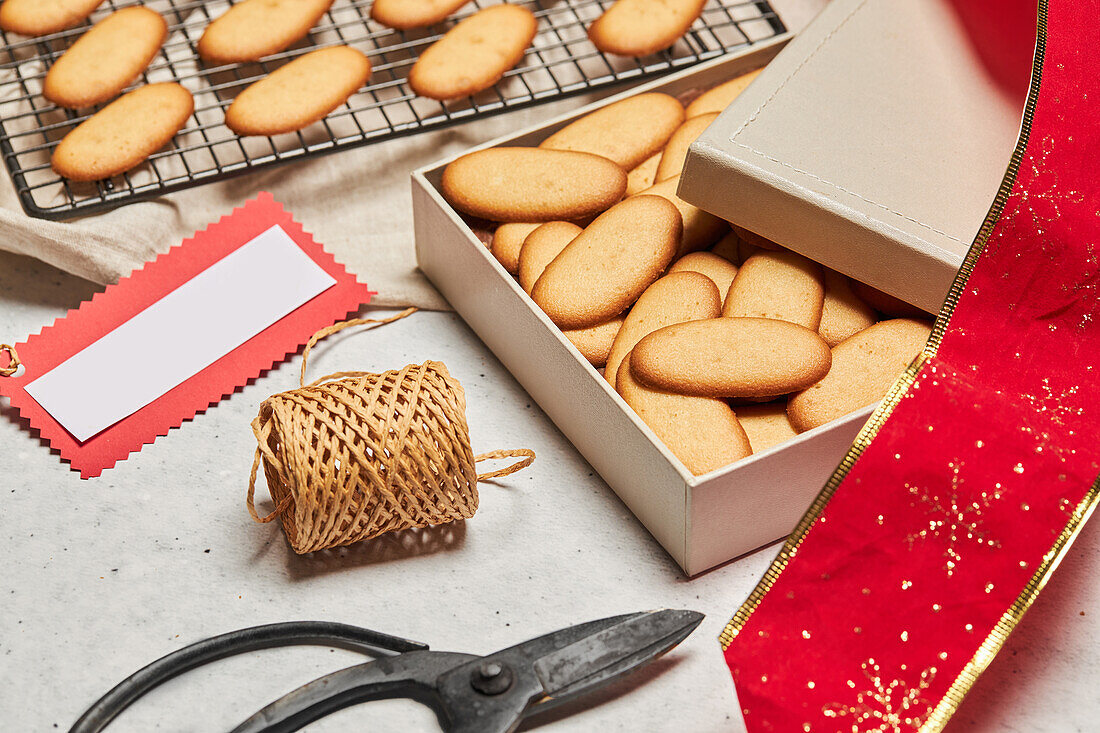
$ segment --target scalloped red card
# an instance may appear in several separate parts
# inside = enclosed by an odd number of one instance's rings
[[[216,403],[297,350],[317,331],[367,304],[373,293],[333,259],[269,193],[262,194],[162,255],[15,347],[24,366],[18,375],[0,379],[0,392],[82,478],[93,477]]]

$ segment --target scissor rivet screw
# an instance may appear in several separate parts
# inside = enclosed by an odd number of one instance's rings
[[[486,662],[479,665],[473,672],[471,676],[471,685],[477,691],[487,695],[497,695],[506,691],[513,685],[514,675],[510,667],[496,662]]]

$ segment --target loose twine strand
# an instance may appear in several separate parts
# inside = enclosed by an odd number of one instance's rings
[[[0,368],[0,376],[5,377],[9,377],[15,374],[18,370],[21,364],[18,354],[14,346],[7,344],[0,344],[0,353],[7,352],[9,356],[9,363],[7,367]]]
[[[258,444],[251,471],[246,503],[253,520],[263,523],[279,518],[294,550],[300,553],[349,544],[395,530],[440,524],[472,517],[478,506],[477,482],[508,476],[532,464],[536,454],[528,449],[500,450],[473,456],[465,416],[465,391],[441,363],[432,361],[378,374],[357,371],[332,373],[306,384],[306,370],[310,353],[317,342],[350,326],[378,327],[405,318],[418,309],[411,308],[386,319],[353,319],[321,329],[311,337],[304,350],[299,388],[272,396],[262,404],[252,428]],[[275,509],[262,518],[255,509],[255,483],[262,464]],[[473,467],[478,462],[522,456],[521,460],[508,467],[478,475]]]

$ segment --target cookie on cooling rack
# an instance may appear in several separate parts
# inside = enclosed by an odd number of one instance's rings
[[[391,28],[401,30],[431,26],[444,20],[471,0],[375,0],[371,7],[371,17],[376,21]]]
[[[167,24],[158,13],[143,7],[127,7],[112,14],[97,23],[77,40],[50,68],[44,80],[43,96],[61,107],[72,108],[88,107],[111,99],[136,79],[156,55],[167,35]]]
[[[409,72],[408,81],[413,91],[422,96],[439,100],[446,100],[470,96],[490,87],[502,78],[503,74],[521,61],[525,51],[534,39],[537,29],[537,20],[531,10],[515,5],[495,5],[481,10],[458,23],[440,39],[423,51]]]
[[[306,35],[332,5],[333,0],[245,0],[237,3],[207,26],[197,45],[200,57],[209,62],[222,64],[254,61],[283,50]]]
[[[143,86],[119,98],[69,132],[61,141],[52,155],[51,167],[60,175],[74,181],[94,181],[109,178],[134,168],[167,143],[183,126],[193,112],[194,104],[191,93],[178,84],[166,82]]]
[[[364,53],[347,46],[336,46],[310,52],[281,67],[243,90],[228,108],[225,117],[227,126],[239,135],[267,136],[296,131],[322,119],[339,106],[366,83],[371,73],[371,65]]]
[[[5,0],[0,7],[0,26],[3,30],[33,37],[51,34],[74,26],[86,19],[104,0],[54,0],[47,2],[40,0]]]
[[[593,44],[601,51],[618,55],[637,57],[649,55],[669,47],[685,34],[692,24],[702,13],[707,0],[618,0],[590,26],[588,35]]]

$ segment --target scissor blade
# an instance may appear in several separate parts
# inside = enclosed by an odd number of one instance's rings
[[[592,634],[565,647],[542,656],[533,665],[547,695],[553,697],[566,697],[599,686],[650,662],[674,647],[694,630],[704,618],[703,614],[686,610],[660,610],[639,615]]]

